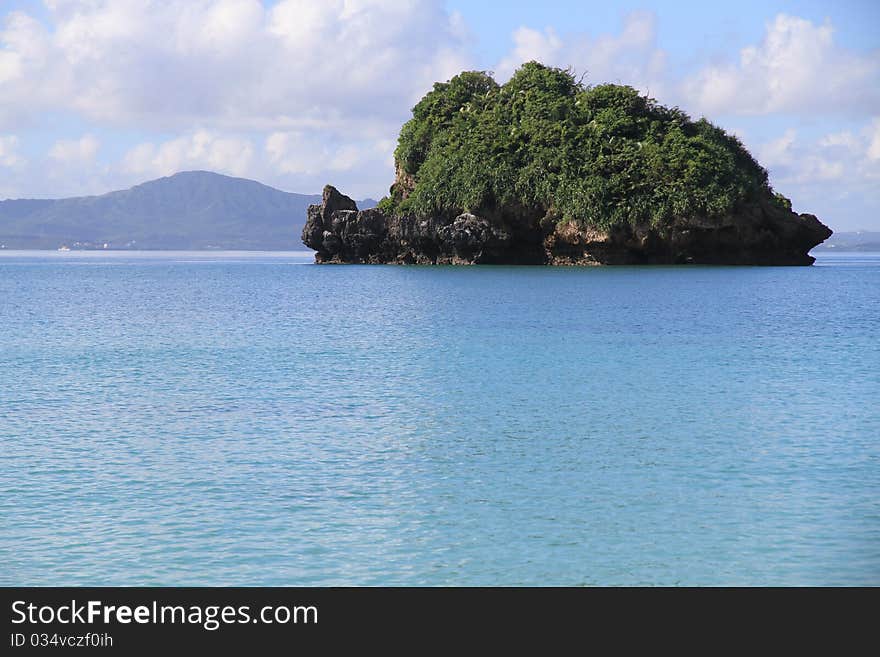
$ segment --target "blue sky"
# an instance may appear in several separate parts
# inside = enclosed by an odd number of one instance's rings
[[[62,196],[101,193],[181,170],[206,169],[253,178],[285,190],[314,193],[329,181],[354,196],[382,196],[393,177],[392,152],[400,124],[429,85],[464,69],[492,70],[502,82],[521,62],[534,59],[586,73],[588,83],[611,81],[629,84],[695,116],[703,115],[739,136],[769,170],[774,187],[792,198],[796,210],[813,212],[836,230],[880,229],[880,29],[880,3],[875,1],[811,2],[740,1],[736,3],[524,1],[492,2],[417,0],[1,0],[0,15],[0,198]]]

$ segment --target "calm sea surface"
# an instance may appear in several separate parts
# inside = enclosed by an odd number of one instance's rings
[[[307,585],[880,584],[880,255],[825,255],[811,268],[616,268],[313,266],[309,254],[0,252],[0,584],[11,585]]]

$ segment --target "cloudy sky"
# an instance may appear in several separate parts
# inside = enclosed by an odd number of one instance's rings
[[[733,3],[541,1],[389,0],[0,0],[0,198],[53,197],[101,193],[182,170],[205,169],[256,179],[284,190],[313,193],[330,181],[355,197],[382,197],[393,177],[392,154],[400,124],[431,84],[465,69],[491,70],[503,82],[521,62],[533,59],[585,73],[587,83],[616,82],[630,84],[663,102],[707,118],[739,136],[769,170],[773,187],[792,198],[795,210],[813,212],[836,230],[880,229],[880,1],[860,0],[786,2],[743,0]]]

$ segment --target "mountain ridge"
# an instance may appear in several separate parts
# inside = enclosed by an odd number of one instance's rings
[[[103,194],[55,199],[9,199],[0,201],[0,246],[11,249],[54,248],[177,249],[213,249],[300,250],[302,246],[298,236],[304,222],[307,206],[320,201],[321,195],[286,192],[247,178],[232,177],[208,171],[185,171]],[[368,206],[376,202],[365,199]]]

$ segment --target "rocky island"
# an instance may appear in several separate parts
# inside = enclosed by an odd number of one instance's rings
[[[790,200],[772,190],[766,172],[736,138],[704,119],[694,121],[678,108],[667,108],[627,86],[608,84],[586,87],[566,71],[531,62],[520,68],[507,84],[499,85],[485,72],[464,72],[446,83],[439,83],[414,107],[412,119],[403,126],[395,153],[396,180],[378,207],[359,211],[354,201],[327,185],[320,205],[310,205],[302,235],[303,244],[315,250],[317,263],[484,264],[680,264],[809,265],[815,260],[808,252],[833,233],[813,215],[792,212]]]

